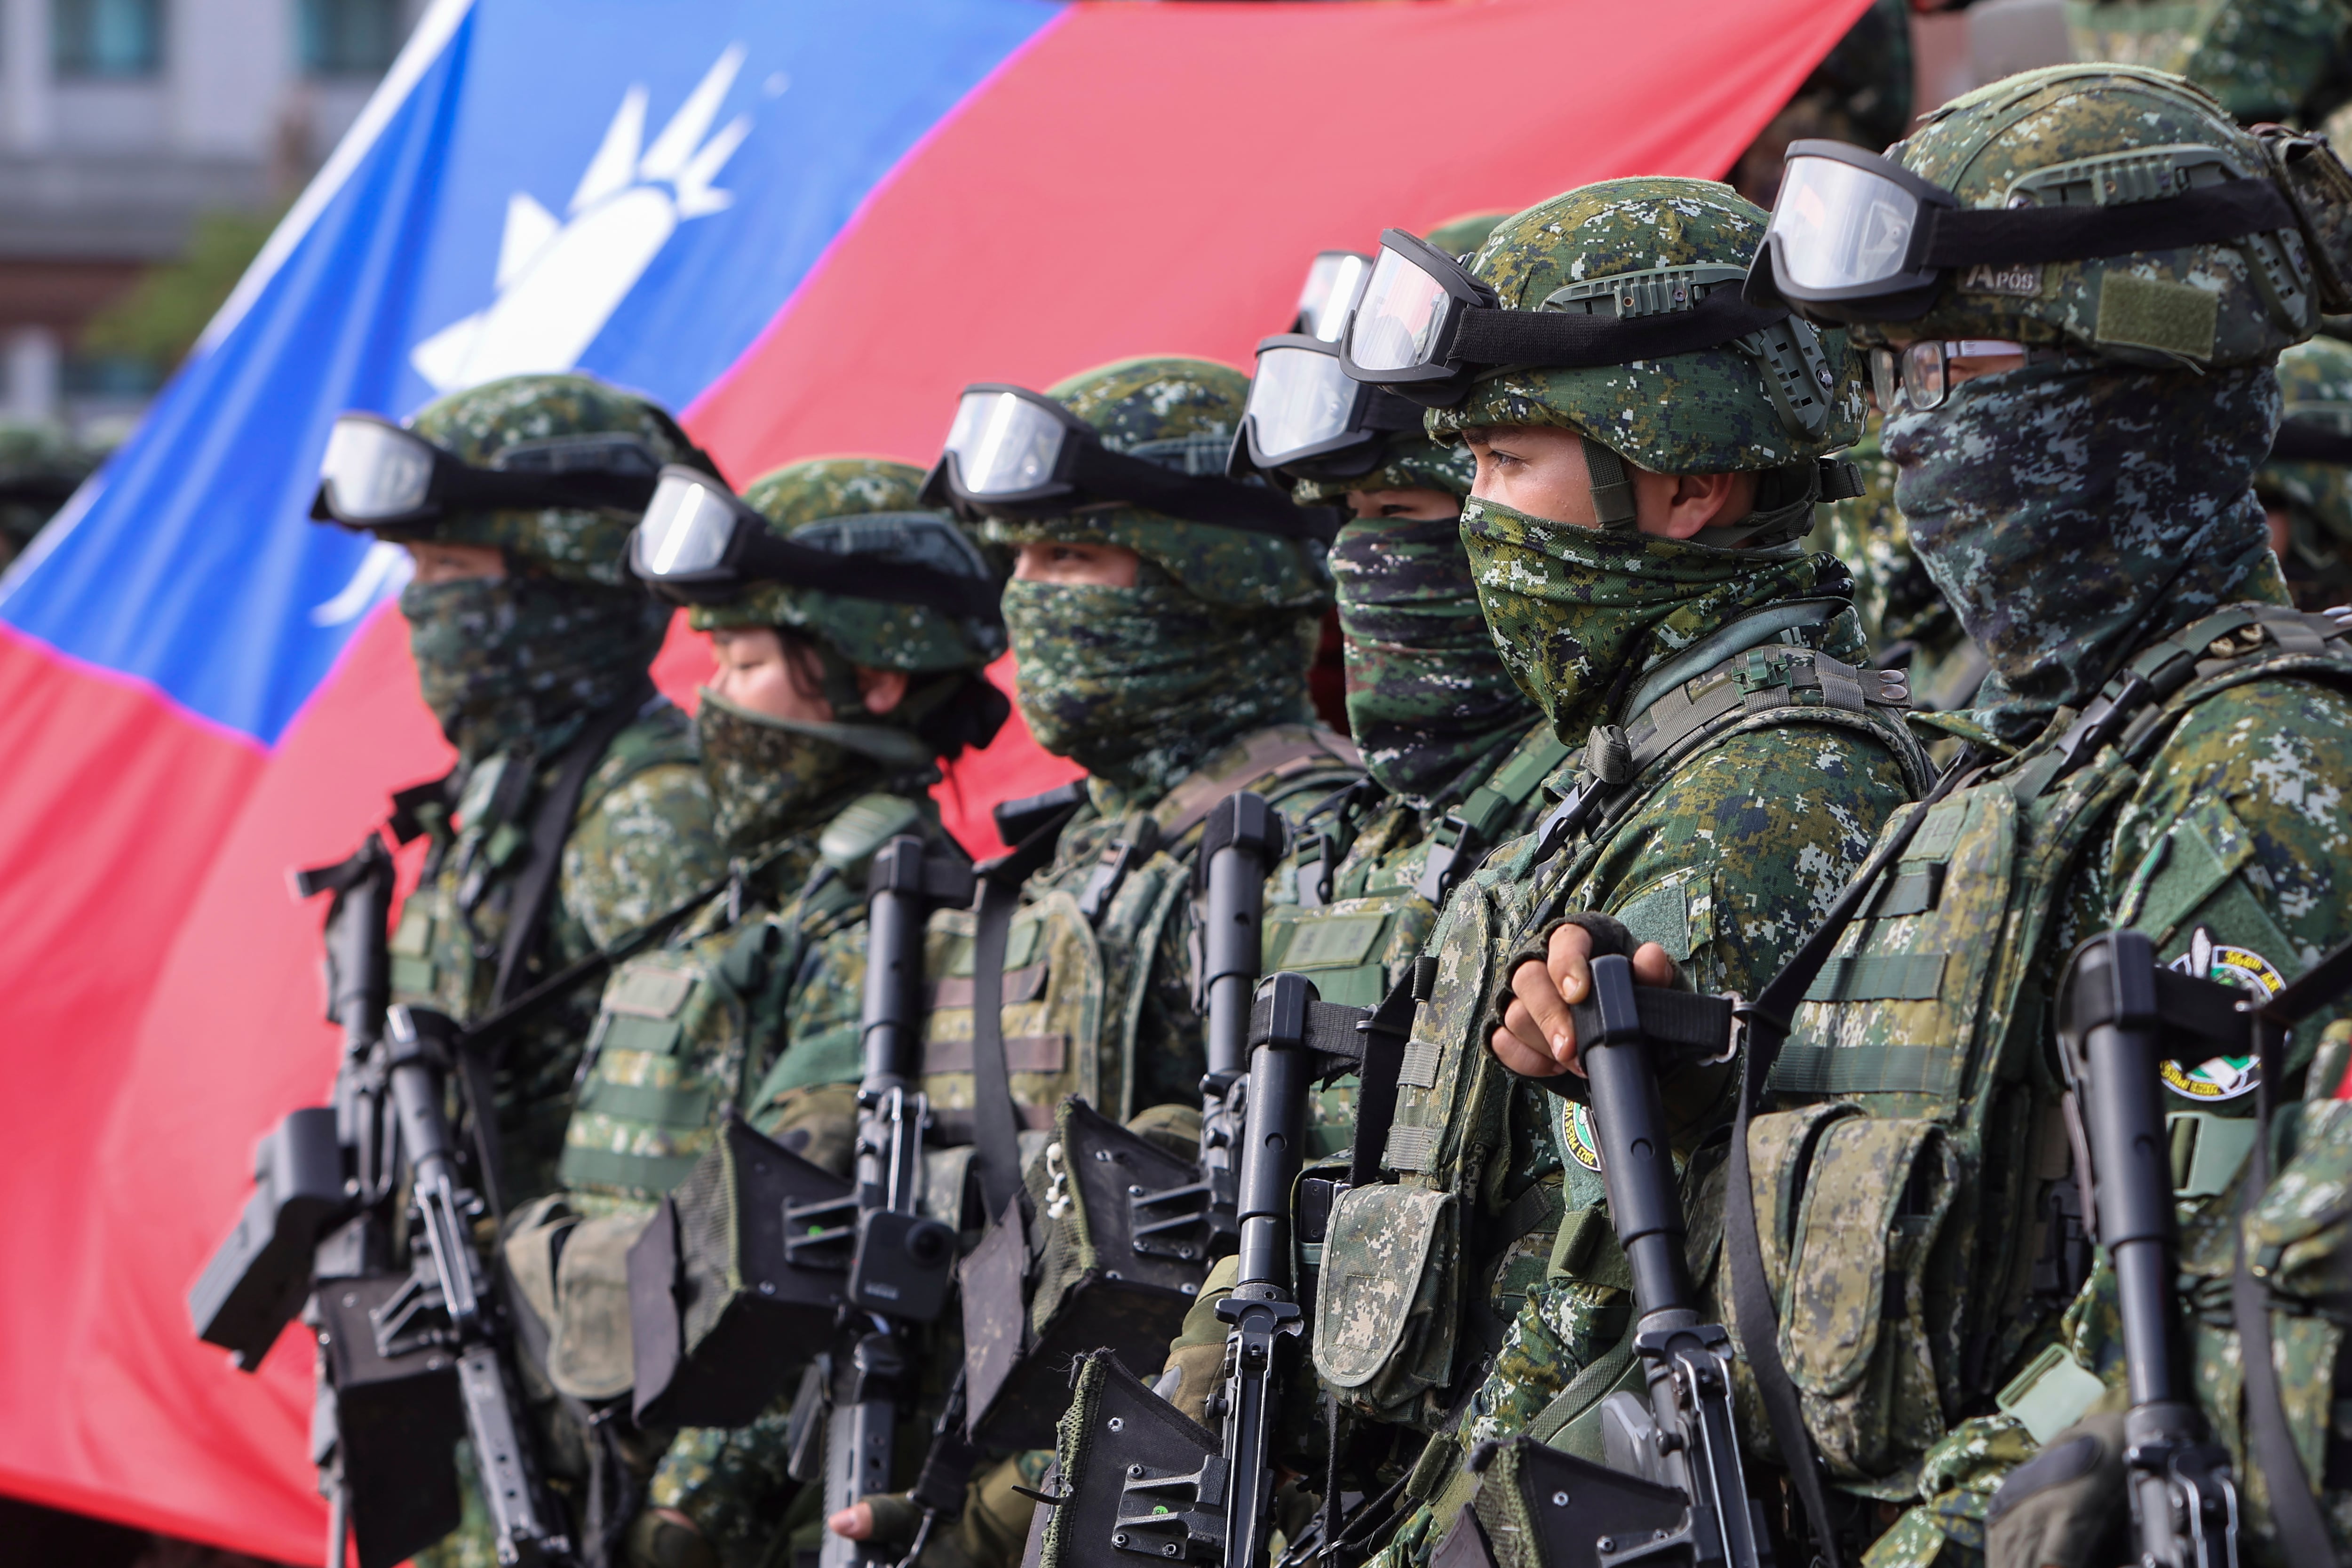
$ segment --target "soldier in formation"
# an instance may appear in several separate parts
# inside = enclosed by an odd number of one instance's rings
[[[535,1419],[593,1560],[679,1568],[773,1563],[824,1538],[940,1568],[1016,1561],[1053,1456],[978,1445],[959,1510],[883,1490],[824,1518],[789,1468],[791,1401],[738,1430],[632,1426],[628,1248],[732,1114],[818,1167],[845,1170],[858,1141],[867,859],[902,832],[958,858],[928,796],[940,763],[991,739],[1007,710],[981,668],[1009,646],[1030,731],[1087,776],[1012,817],[1006,914],[936,910],[924,949],[928,1202],[968,1249],[1014,1226],[1032,1283],[1016,1341],[1046,1322],[1073,1223],[1055,1193],[1077,1104],[1189,1162],[1201,1143],[1205,984],[1195,871],[1219,804],[1255,790],[1289,826],[1265,889],[1261,966],[1307,975],[1327,1005],[1409,1004],[1412,1038],[1359,1184],[1303,1226],[1317,1286],[1284,1442],[1299,1498],[1373,1499],[1340,1562],[1429,1563],[1478,1496],[1493,1445],[1522,1437],[1599,1458],[1603,1399],[1643,1376],[1573,1017],[1601,954],[1626,956],[1642,984],[1756,996],[1802,948],[1835,942],[1786,1043],[1678,1070],[1663,1084],[1696,1286],[1732,1332],[1740,1447],[1782,1546],[1879,1568],[2107,1562],[2125,1509],[2115,1283],[2091,1237],[2050,1005],[2065,956],[2102,930],[2141,930],[2172,969],[2274,994],[2350,934],[2341,795],[2352,742],[2352,654],[2342,618],[2352,357],[2312,332],[2342,293],[2343,188],[2293,184],[2239,104],[2157,70],[2105,64],[2030,72],[1948,104],[1885,153],[1799,140],[1769,215],[1724,184],[1618,179],[1341,261],[1345,283],[1260,351],[1257,380],[1199,359],[1126,360],[1037,392],[971,387],[934,470],[861,458],[798,462],[733,495],[667,414],[583,377],[520,377],[443,399],[404,426],[347,417],[329,455],[321,513],[404,544],[417,570],[403,598],[425,694],[459,757],[450,778],[403,795],[399,825],[431,847],[391,941],[394,994],[474,1020],[668,910],[690,910],[669,938],[534,1016],[497,1058],[464,1064]],[[2164,1083],[2202,1405],[2237,1464],[2250,1560],[2284,1561],[2319,1529],[2346,1549],[2340,1247],[2352,1129],[2332,1114],[2352,1039],[2326,1013],[2294,1035],[2274,1095],[2307,1094],[2277,1198],[2247,1198],[2285,1259],[2265,1288],[2303,1475],[2256,1464],[2229,1284],[2258,1079],[2243,1058],[2167,1068]],[[1213,1426],[1226,1364],[1227,1264],[1210,1271],[1153,1386]],[[719,656],[691,726],[644,673],[679,602]],[[1318,621],[1337,594],[1353,743],[1313,722],[1306,681]],[[910,1434],[962,1398],[963,1335],[944,1324],[922,1336]],[[451,478],[432,505],[370,514],[369,482],[416,450]],[[1349,1153],[1370,1074],[1317,1100],[1309,1157]],[[1864,595],[1810,536],[1873,561]],[[1951,253],[1870,243],[1917,229]],[[697,518],[727,550],[686,559]],[[480,1555],[469,1526],[436,1560]],[[1865,363],[1879,420],[1863,450]],[[2123,163],[2166,176],[2110,191]]]

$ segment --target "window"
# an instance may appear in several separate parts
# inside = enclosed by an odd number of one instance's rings
[[[152,75],[161,68],[163,39],[163,0],[52,0],[52,34],[56,69],[63,77],[133,78]]]
[[[401,43],[400,0],[295,0],[298,58],[304,72],[313,75],[379,75],[389,67]]]

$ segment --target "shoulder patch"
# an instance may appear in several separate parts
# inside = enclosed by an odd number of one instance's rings
[[[603,1002],[604,1011],[661,1020],[676,1015],[696,983],[696,975],[689,972],[633,965],[623,970],[610,984]]]
[[[2252,949],[2215,942],[2208,929],[2200,925],[2192,933],[2188,949],[2167,966],[2173,972],[2237,985],[2263,1001],[2282,991],[2287,982],[2268,958]],[[2190,1069],[2168,1061],[2160,1068],[2165,1084],[2174,1093],[2198,1101],[2214,1102],[2235,1099],[2256,1088],[2258,1068],[2253,1057],[2214,1057]]]

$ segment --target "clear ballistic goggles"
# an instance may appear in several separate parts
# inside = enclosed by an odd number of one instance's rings
[[[1791,142],[1780,191],[1744,293],[1751,304],[1787,304],[1815,319],[1856,322],[1913,320],[1925,313],[1951,269],[1979,265],[2007,267],[2115,256],[2231,241],[2249,233],[2295,227],[2297,220],[2285,197],[2269,179],[2222,177],[2223,166],[2211,161],[2165,167],[2155,177],[2180,193],[2105,206],[2087,176],[2079,184],[2084,201],[1991,209],[1965,209],[1955,195],[1882,156],[1836,141],[1803,140]],[[2193,185],[2192,178],[2210,171],[2216,182]],[[2051,201],[2073,192],[2052,186]]]
[[[947,520],[929,510],[866,514],[812,522],[782,537],[763,516],[706,472],[678,464],[662,468],[649,504],[629,542],[629,568],[658,598],[684,605],[726,602],[754,584],[777,583],[861,598],[926,606],[953,617],[992,623],[999,615],[997,584],[977,552]]]
[[[1480,373],[1507,366],[1582,368],[1608,366],[1720,346],[1786,318],[1787,308],[1749,306],[1729,284],[1743,276],[1738,268],[1699,267],[1667,268],[1569,284],[1533,310],[1507,309],[1454,258],[1403,230],[1383,231],[1381,252],[1343,336],[1340,360],[1349,377],[1381,385],[1422,406],[1446,407],[1461,402]]]
[[[1194,521],[1296,539],[1330,539],[1337,519],[1324,509],[1298,508],[1272,489],[1237,481],[1201,467],[1195,443],[1154,444],[1131,454],[1108,449],[1096,431],[1055,400],[1028,389],[1000,384],[976,384],[963,392],[940,458],[926,480],[920,498],[924,505],[955,509],[960,514],[1023,518],[1058,516],[1095,506],[1131,505]],[[1151,459],[1160,444],[1186,459],[1185,471]],[[1223,458],[1221,441],[1216,451],[1202,448],[1211,465]]]
[[[377,415],[352,412],[338,416],[329,437],[310,517],[388,535],[428,538],[442,517],[469,511],[566,509],[638,512],[650,500],[661,462],[656,452],[634,437],[610,433],[562,437],[509,446],[487,468],[473,467],[443,448]]]
[[[1373,266],[1372,258],[1349,251],[1328,250],[1318,254],[1311,265],[1300,294],[1292,331],[1335,344],[1345,328],[1347,319]]]
[[[1378,465],[1388,436],[1423,428],[1422,407],[1378,386],[1350,378],[1344,369],[1337,343],[1307,333],[1274,336],[1261,341],[1241,428],[1226,470],[1236,479],[1252,468],[1301,479],[1342,479],[1367,473]]]

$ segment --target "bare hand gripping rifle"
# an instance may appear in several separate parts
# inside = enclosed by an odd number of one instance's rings
[[[1733,998],[1636,986],[1625,956],[1595,956],[1587,1000],[1572,1008],[1612,1221],[1631,1269],[1636,1313],[1632,1347],[1645,1373],[1646,1394],[1613,1393],[1599,1407],[1605,1463],[1595,1465],[1524,1436],[1474,1451],[1470,1464],[1482,1477],[1477,1492],[1457,1515],[1433,1562],[1446,1568],[1491,1567],[1494,1534],[1507,1530],[1532,1545],[1540,1568],[1612,1568],[1675,1564],[1757,1568],[1769,1561],[1760,1510],[1748,1495],[1731,1406],[1730,1339],[1723,1325],[1705,1321],[1686,1264],[1684,1214],[1659,1089],[1661,1074],[1704,1061],[1726,1059],[1733,1047]]]

